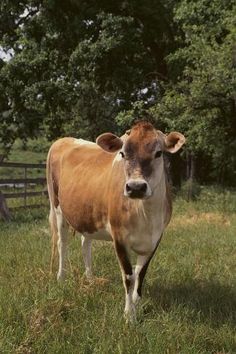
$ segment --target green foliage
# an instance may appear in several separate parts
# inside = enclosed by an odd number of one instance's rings
[[[157,10],[150,12],[152,1],[145,7],[135,2],[127,3],[114,2],[111,6],[110,2],[94,3],[90,6],[73,1],[26,1],[19,3],[4,0],[1,5],[0,30],[0,44],[5,50],[14,49],[14,55],[10,61],[2,64],[0,75],[1,83],[0,92],[1,132],[0,136],[5,146],[12,144],[17,136],[24,139],[37,136],[40,131],[46,131],[48,138],[55,138],[67,132],[78,133],[84,137],[93,138],[100,130],[117,128],[114,119],[119,110],[130,108],[130,104],[138,99],[141,89],[150,86],[148,97],[156,90],[151,90],[153,79],[155,80],[156,65],[160,67],[164,65],[164,52],[168,52],[163,40],[164,35],[171,37],[171,30],[162,16],[165,11],[162,2],[158,3]],[[154,39],[151,35],[158,22],[163,25],[161,31],[160,24]],[[154,45],[156,39],[160,39],[160,43]],[[158,56],[158,65],[155,60]]]
[[[147,116],[147,110],[145,106],[145,102],[141,101],[137,101],[133,103],[131,109],[129,110],[119,112],[119,113],[116,117],[116,121],[119,127],[124,128],[122,129],[127,129],[132,126],[132,125],[135,121],[136,120],[141,119]]]
[[[236,8],[231,1],[224,3],[217,0],[210,3],[206,0],[197,2],[183,2],[177,7],[175,19],[182,28],[184,35],[184,41],[181,47],[167,57],[169,65],[176,65],[180,62],[184,63],[184,68],[176,81],[166,85],[165,93],[161,101],[152,109],[152,113],[164,121],[168,128],[184,132],[187,138],[187,148],[197,155],[211,156],[215,170],[217,176],[222,170],[225,178],[232,183],[235,178],[236,168],[235,154],[236,150],[236,126],[235,122],[236,110],[235,92],[236,88],[235,53],[235,20]]]

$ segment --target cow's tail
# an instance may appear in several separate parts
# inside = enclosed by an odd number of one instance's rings
[[[50,269],[50,273],[52,273],[57,249],[58,233],[56,217],[55,210],[55,204],[54,202],[55,198],[55,194],[53,186],[53,179],[51,169],[51,147],[48,153],[46,167],[46,173],[47,183],[48,193],[50,204],[49,222],[51,234],[51,250]]]

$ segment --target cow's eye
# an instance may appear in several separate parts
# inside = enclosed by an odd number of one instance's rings
[[[159,158],[162,154],[162,153],[161,149],[159,152],[158,150],[155,154],[155,158]]]
[[[125,157],[123,152],[121,151],[120,150],[120,154],[123,159]]]

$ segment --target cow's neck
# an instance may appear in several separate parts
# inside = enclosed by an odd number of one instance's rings
[[[146,224],[146,237],[149,238],[152,246],[150,247],[155,248],[161,237],[165,227],[168,223],[168,207],[167,196],[166,191],[167,193],[166,184],[167,183],[164,173],[160,182],[157,187],[154,191],[153,196],[149,199],[143,202],[144,207],[144,211],[145,217],[144,224]]]
[[[165,204],[166,198],[166,179],[164,173],[159,183],[154,190],[152,197],[146,200],[143,200],[143,205],[145,210],[148,212],[149,210],[153,212],[154,211],[155,212],[156,210],[161,211],[163,208]]]

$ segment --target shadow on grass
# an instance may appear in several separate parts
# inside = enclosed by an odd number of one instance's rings
[[[236,290],[229,286],[222,285],[218,283],[209,281],[193,281],[186,284],[176,284],[172,286],[165,286],[160,283],[159,284],[155,284],[149,288],[149,293],[156,308],[161,307],[162,310],[169,312],[174,308],[179,307],[179,306],[189,311],[190,317],[193,321],[200,320],[200,322],[210,322],[212,327],[218,327],[223,325],[221,324],[227,324],[231,326],[236,326]]]

